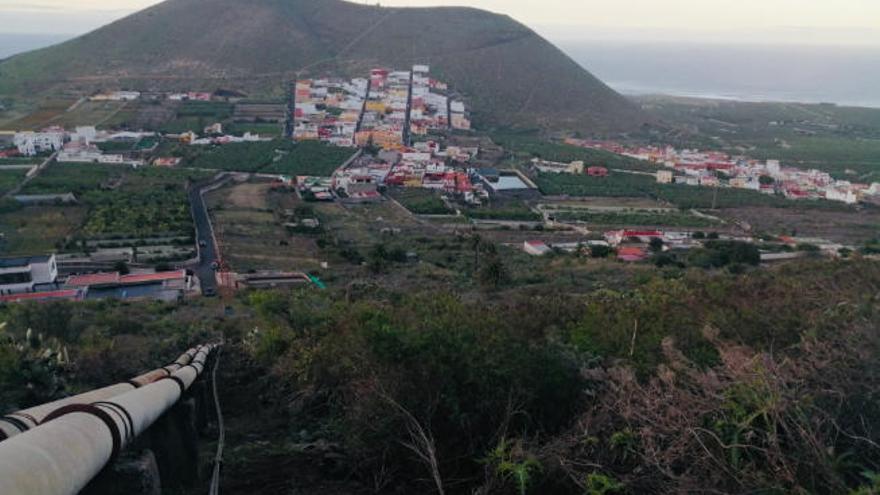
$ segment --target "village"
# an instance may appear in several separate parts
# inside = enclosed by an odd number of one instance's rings
[[[778,160],[758,161],[711,151],[680,150],[667,146],[628,146],[612,141],[565,138],[564,145],[605,152],[651,164],[657,169],[617,168],[600,160],[560,162],[537,158],[510,162],[504,151],[473,130],[465,98],[431,74],[429,65],[415,65],[408,70],[372,69],[367,77],[299,79],[291,83],[286,119],[277,121],[277,106],[250,103],[240,114],[255,122],[266,118],[285,130],[277,135],[257,131],[273,127],[268,122],[245,128],[218,117],[194,128],[189,122],[178,131],[114,129],[96,125],[78,125],[67,131],[63,126],[0,133],[0,159],[32,161],[25,184],[49,166],[86,165],[200,171],[201,182],[188,192],[197,231],[193,237],[182,233],[128,236],[113,241],[97,238],[94,249],[78,253],[33,253],[1,260],[0,301],[113,298],[171,300],[197,295],[216,296],[217,289],[323,283],[303,267],[286,264],[237,272],[224,261],[231,254],[222,235],[227,225],[216,226],[216,199],[207,207],[198,198],[237,184],[265,181],[288,188],[295,194],[295,204],[336,203],[341,210],[390,204],[407,213],[420,233],[427,224],[441,232],[461,235],[462,225],[531,257],[570,255],[614,259],[625,264],[651,261],[659,266],[686,265],[690,252],[716,251],[704,267],[730,263],[770,263],[818,255],[837,257],[856,251],[858,246],[814,236],[757,235],[741,225],[694,209],[682,210],[652,200],[584,198],[550,194],[543,187],[548,177],[570,176],[601,189],[607,180],[622,176],[649,177],[658,184],[744,190],[792,199],[825,200],[850,204],[880,202],[880,184],[859,184],[834,179],[829,173],[783,166]],[[225,146],[265,145],[274,149],[272,163],[299,149],[279,149],[278,142],[306,145],[310,142],[339,149],[347,158],[327,167],[304,166],[317,173],[286,173],[287,168],[234,162],[227,168],[201,168],[186,157],[221,152]],[[148,94],[134,90],[96,93],[82,100],[95,104],[136,102],[146,99],[181,105],[214,105],[229,101],[229,95],[195,92]],[[291,235],[309,239],[323,231],[325,219],[311,213],[305,216],[288,214],[274,220]],[[77,203],[73,192],[27,195],[13,189],[11,199],[23,205]],[[751,246],[750,255],[740,260],[726,251],[739,244]],[[382,220],[382,232],[400,232],[399,227]],[[144,263],[152,258],[163,262],[161,271]],[[323,261],[308,268],[320,271],[330,265]],[[113,181],[100,187],[118,188]]]
[[[678,150],[670,146],[628,146],[612,141],[598,141],[569,138],[564,143],[575,146],[607,151],[620,155],[656,164],[664,169],[656,173],[657,183],[668,184],[674,183],[700,187],[721,187],[751,190],[773,195],[778,194],[793,200],[814,200],[821,199],[852,204],[863,202],[880,203],[880,183],[861,184],[843,180],[836,180],[828,173],[813,169],[807,170],[782,165],[779,160],[758,161],[742,157],[732,157],[725,153],[716,151]]]

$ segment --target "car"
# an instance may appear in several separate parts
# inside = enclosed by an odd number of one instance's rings
[[[208,245],[206,240],[203,239],[199,241],[199,246],[202,248],[206,248],[207,246]]]
[[[211,287],[207,288],[202,289],[202,295],[205,297],[214,297],[218,294],[217,293],[216,289],[215,289]]]

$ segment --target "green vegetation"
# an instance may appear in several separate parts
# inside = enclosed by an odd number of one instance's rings
[[[334,58],[344,51],[346,60],[370,60],[371,65],[405,68],[411,66],[414,58],[431,57],[433,74],[467,97],[478,125],[508,125],[605,130],[632,129],[648,119],[634,104],[606,87],[575,63],[529,29],[507,17],[473,9],[447,8],[392,9],[335,0],[318,9],[293,8],[290,3],[272,0],[264,5],[261,16],[254,16],[251,1],[230,0],[217,10],[196,11],[172,2],[95,31],[87,37],[5,60],[0,63],[0,95],[60,94],[65,88],[57,83],[110,72],[130,75],[125,84],[146,89],[165,79],[186,79],[188,87],[205,89],[230,86],[255,98],[272,97],[276,99],[286,94],[283,73],[293,67],[313,67],[316,73],[365,75],[370,65],[357,69]],[[222,104],[189,102],[183,104],[178,118],[164,128],[170,132],[200,128],[230,114]],[[155,54],[175,53],[175,58],[193,63],[156,64]],[[239,21],[238,29],[193,29],[193,26],[224,25],[229,18]],[[396,21],[380,31],[372,29],[391,15]],[[402,50],[400,40],[418,40]],[[426,24],[442,28],[425,32]],[[367,31],[372,33],[368,38],[358,38]],[[147,76],[142,68],[153,68]]]
[[[583,175],[540,173],[535,181],[544,194],[554,196],[558,195],[608,197],[645,197],[667,201],[683,209],[702,208],[728,208],[744,206],[768,206],[784,208],[797,208],[818,209],[834,211],[853,211],[852,207],[842,203],[826,201],[798,201],[788,200],[781,196],[764,194],[759,192],[742,189],[697,187],[680,184],[658,184],[654,178],[649,176],[617,173],[604,178],[591,177]]]
[[[880,109],[788,103],[756,103],[661,97],[641,97],[640,102],[654,114],[677,125],[700,129],[700,134],[671,133],[667,135],[652,134],[643,136],[647,141],[684,147],[723,150],[733,154],[744,154],[755,159],[781,159],[786,165],[824,170],[841,179],[869,182],[879,180],[880,171]]]
[[[14,157],[12,158],[0,158],[0,165],[37,165],[42,162],[45,158],[33,157]]]
[[[119,180],[129,169],[125,166],[106,164],[64,164],[54,163],[41,172],[39,176],[30,182],[23,190],[21,194],[59,194],[71,192],[78,196],[97,189],[112,187],[114,182]]]
[[[354,154],[354,149],[330,146],[319,142],[294,143],[284,140],[247,143],[233,143],[224,145],[203,147],[178,145],[171,148],[172,155],[184,158],[184,167],[233,171],[272,173],[282,175],[306,175],[329,176],[349,158]]]
[[[449,215],[453,213],[447,206],[445,202],[441,199],[440,194],[434,191],[418,188],[394,188],[390,193],[392,197],[411,212],[418,215]]]
[[[294,144],[286,143],[282,148],[283,154],[263,171],[267,173],[273,173],[294,176],[300,175],[329,176],[352,156],[356,150],[352,148],[338,147],[318,142],[308,141]]]
[[[464,214],[471,219],[482,220],[532,221],[542,221],[542,216],[531,209],[529,205],[522,201],[501,201],[497,202],[493,202],[483,206],[465,208]]]
[[[252,123],[237,122],[225,126],[227,133],[240,136],[248,132],[254,134],[266,137],[277,138],[281,138],[284,130],[283,124],[279,123]]]
[[[392,469],[389,488],[417,493],[454,485],[468,493],[486,486],[502,487],[501,493],[586,493],[574,480],[587,480],[588,493],[675,493],[684,488],[724,492],[739,489],[788,492],[847,492],[868,482],[859,474],[880,464],[880,452],[865,439],[876,439],[880,405],[864,373],[879,373],[875,358],[880,342],[871,330],[878,317],[862,287],[880,284],[880,266],[872,262],[822,262],[738,275],[692,271],[673,277],[658,273],[631,291],[599,290],[586,299],[558,294],[508,294],[503,301],[476,300],[439,293],[365,294],[344,302],[329,292],[253,293],[247,301],[262,322],[243,338],[253,357],[270,372],[281,402],[288,387],[297,390],[298,413],[289,421],[311,432],[320,432],[345,446],[357,478],[367,480],[380,469]],[[676,464],[690,466],[684,477],[667,470]],[[851,434],[838,435],[821,427],[833,423]],[[841,455],[857,457],[861,463],[832,463]],[[768,475],[770,469],[785,469],[786,476]],[[689,424],[693,434],[679,435]]]
[[[694,228],[704,228],[719,225],[719,222],[713,219],[682,212],[674,212],[626,211],[595,211],[573,210],[560,210],[552,213],[555,219],[561,221],[578,221],[598,225],[621,226],[660,226]]]
[[[141,237],[160,234],[190,234],[192,222],[185,188],[188,181],[205,178],[208,174],[186,170],[175,170],[148,168],[135,169],[117,165],[79,164],[53,164],[23,190],[23,194],[54,194],[72,192],[89,210],[88,216],[79,234],[86,237],[121,236]]]
[[[543,194],[551,196],[567,195],[574,196],[623,197],[647,196],[649,191],[655,188],[656,180],[650,176],[615,173],[603,178],[583,175],[540,173],[537,177],[536,182]]]
[[[23,169],[25,170],[0,170],[0,194],[8,192],[18,186],[23,180],[29,170]]]
[[[588,149],[547,140],[534,133],[524,132],[514,133],[509,132],[492,134],[492,140],[511,152],[516,160],[522,162],[537,158],[549,161],[565,163],[576,161],[583,161],[586,166],[600,166],[612,169],[619,169],[654,172],[657,168],[654,164],[622,156],[602,150]]]

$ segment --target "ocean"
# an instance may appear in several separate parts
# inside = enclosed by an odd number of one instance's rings
[[[0,33],[0,60],[15,54],[49,46],[66,40],[72,37],[71,35],[53,35],[31,34],[16,34]]]
[[[743,45],[598,41],[561,41],[557,44],[576,61],[619,92],[633,95],[658,94],[753,101],[783,101],[880,107],[880,48],[761,45]],[[25,51],[52,45],[71,37],[67,35],[0,34],[0,59]]]
[[[593,41],[559,42],[560,47],[579,63],[619,92],[636,95],[658,94],[753,101],[772,101],[818,103],[835,103],[841,105],[880,107],[880,47],[844,47],[702,44]]]

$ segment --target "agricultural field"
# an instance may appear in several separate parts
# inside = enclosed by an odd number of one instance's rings
[[[67,164],[53,163],[45,169],[23,189],[22,194],[61,194],[71,192],[78,197],[87,192],[112,187],[114,182],[121,178],[129,169],[124,166],[109,164]]]
[[[169,133],[176,134],[188,131],[193,131],[199,133],[207,126],[218,122],[222,122],[230,118],[233,112],[233,104],[222,102],[210,102],[186,101],[180,103],[176,110],[174,117],[160,126],[159,130],[164,133]]]
[[[853,207],[838,202],[822,201],[798,201],[788,200],[781,196],[765,194],[743,189],[698,187],[679,184],[658,184],[652,176],[614,173],[604,178],[598,178],[581,175],[540,173],[537,177],[536,182],[543,194],[551,196],[596,197],[645,197],[664,201],[683,209],[702,208],[729,208],[741,206],[764,206],[786,208],[837,211],[854,211]]]
[[[619,169],[652,172],[656,171],[656,166],[646,162],[618,155],[602,150],[588,149],[550,141],[530,133],[500,133],[492,135],[492,139],[495,143],[504,147],[509,153],[508,160],[519,166],[527,165],[532,158],[539,158],[544,160],[565,163],[576,161],[583,161],[586,166],[601,166],[611,169]]]
[[[289,233],[283,224],[282,212],[305,206],[289,189],[278,192],[273,191],[273,184],[265,182],[236,184],[213,192],[206,197],[223,256],[233,270],[244,272],[250,270],[313,271],[320,268],[319,253],[314,237]]]
[[[834,105],[817,105],[790,103],[756,103],[706,100],[657,96],[637,97],[642,107],[667,121],[691,129],[691,133],[674,132],[670,135],[645,135],[644,139],[683,148],[692,147],[723,150],[733,154],[742,154],[757,159],[780,159],[787,165],[803,168],[816,168],[830,173],[837,178],[870,182],[880,179],[880,109],[839,107]]]
[[[50,125],[70,108],[77,101],[74,99],[47,99],[39,102],[35,108],[27,110],[27,114],[17,119],[4,124],[5,128],[17,130],[38,130]]]
[[[15,165],[38,165],[45,159],[40,157],[13,157],[11,158],[0,158],[0,166]]]
[[[418,215],[449,215],[454,213],[447,206],[438,192],[426,189],[418,188],[391,188],[388,193],[390,196],[411,212]]]
[[[520,200],[495,200],[481,206],[469,207],[462,211],[468,218],[476,220],[523,221],[521,222],[542,221],[542,216],[534,211],[528,204]]]
[[[51,121],[51,125],[56,125],[70,129],[76,126],[89,125],[103,128],[108,121],[128,106],[131,102],[101,101],[82,101],[70,110],[65,112]]]
[[[751,227],[752,231],[759,234],[779,235],[783,234],[823,238],[846,244],[861,244],[868,240],[880,237],[880,208],[875,207],[861,209],[857,211],[825,211],[744,206],[724,209],[716,214],[732,221],[740,221]]]
[[[87,208],[83,206],[35,206],[17,209],[0,213],[0,253],[4,256],[27,255],[52,252],[62,247],[69,239],[73,237],[84,222],[87,215]]]
[[[272,138],[281,138],[284,130],[283,124],[279,123],[261,123],[239,122],[235,122],[224,126],[224,130],[230,134],[240,136],[249,133]]]
[[[704,216],[699,216],[689,212],[676,210],[666,211],[631,210],[625,209],[616,211],[581,209],[558,209],[551,214],[557,221],[570,222],[581,222],[599,226],[621,226],[625,227],[642,226],[653,226],[691,228],[707,228],[716,227],[722,224],[720,220]]]
[[[353,148],[331,146],[318,142],[308,141],[293,144],[285,143],[279,149],[283,152],[263,172],[293,176],[301,175],[329,176],[342,165],[357,151]]]
[[[209,174],[186,170],[174,170],[147,168],[134,169],[117,165],[79,164],[56,164],[47,168],[43,173],[25,187],[22,194],[52,194],[72,192],[88,210],[87,218],[78,234],[89,238],[112,237],[144,237],[161,234],[176,234],[189,235],[192,231],[192,223],[186,192],[186,182],[206,178]]]
[[[0,194],[4,194],[9,191],[15,189],[24,179],[29,169],[0,169]]]
[[[615,173],[603,178],[583,175],[539,173],[534,180],[543,194],[550,196],[607,197],[622,197],[647,196],[656,184],[655,178],[645,175],[638,175]]]
[[[236,143],[212,147],[197,147],[181,145],[172,147],[172,154],[184,157],[184,167],[246,172],[256,172],[295,176],[306,175],[329,176],[354,153],[355,149],[335,147],[316,142],[294,143],[282,140],[248,143]]]

